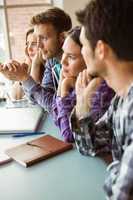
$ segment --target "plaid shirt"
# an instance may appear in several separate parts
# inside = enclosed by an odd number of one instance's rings
[[[115,96],[108,110],[100,120],[95,124],[90,112],[86,117],[81,119],[77,122],[74,112],[72,113],[71,120],[72,130],[76,133],[74,134],[77,146],[80,152],[85,155],[91,155],[93,156],[101,152],[107,152],[112,151],[113,161],[108,167],[109,175],[105,182],[104,188],[106,192],[109,199],[114,200],[133,200],[133,84],[129,90],[127,96],[123,98],[121,97]]]
[[[70,127],[70,116],[71,112],[74,107],[76,103],[76,98],[75,91],[71,89],[68,95],[62,98],[58,96],[54,96],[52,104],[52,109],[51,113],[56,125],[59,127],[61,135],[63,136],[65,141],[70,142],[74,141],[72,131]],[[92,107],[93,119],[96,121],[103,115],[108,108],[111,100],[114,95],[114,93],[111,88],[108,87],[105,81],[103,81],[95,93],[92,100]],[[100,102],[102,103],[99,103]],[[106,103],[103,103],[104,102]]]
[[[31,101],[38,104],[45,109],[50,112],[51,111],[52,103],[53,99],[57,89],[57,83],[52,70],[56,64],[59,64],[59,61],[55,58],[50,58],[52,59],[48,59],[44,67],[45,68],[43,77],[42,82],[41,84],[36,83],[31,76],[28,80],[25,81],[24,80],[22,85],[26,96],[28,96]]]

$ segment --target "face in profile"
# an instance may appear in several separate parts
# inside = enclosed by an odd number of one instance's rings
[[[30,33],[27,37],[27,42],[26,40],[27,48],[27,52],[31,60],[33,59],[37,51],[37,38],[34,33]]]
[[[62,60],[61,60],[63,76],[67,78],[76,78],[78,76],[79,72],[83,71],[86,67],[84,60],[81,54],[81,48],[69,35],[65,40],[64,44],[63,45],[63,51]]]
[[[92,76],[99,76],[99,72],[100,68],[99,66],[101,65],[99,61],[97,59],[95,55],[95,51],[94,53],[89,42],[86,37],[85,32],[85,31],[84,27],[82,27],[80,35],[80,39],[82,46],[82,51],[81,49],[82,55],[83,57],[87,67],[88,74]]]
[[[35,33],[38,39],[38,47],[41,48],[43,57],[43,59],[46,59],[58,56],[59,53],[62,47],[62,41],[60,37],[60,34],[56,32],[56,31],[53,25],[51,24],[38,24],[40,25],[35,25],[34,30]]]

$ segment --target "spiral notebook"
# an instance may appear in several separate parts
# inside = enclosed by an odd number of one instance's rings
[[[22,165],[26,167],[30,166],[40,161],[56,155],[71,149],[73,148],[73,145],[60,140],[54,137],[49,135],[46,135],[39,138],[32,140],[28,142],[9,149],[4,152],[8,155],[8,156],[16,161]]]
[[[47,113],[40,107],[39,106],[35,107],[31,107],[15,108],[0,108],[0,135],[11,134],[15,133],[30,132],[34,132],[37,128],[42,117],[43,116],[45,115],[46,117]],[[44,120],[44,117],[43,118]]]

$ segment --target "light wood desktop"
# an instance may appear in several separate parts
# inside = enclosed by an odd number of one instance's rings
[[[41,162],[31,167],[27,168],[20,165],[14,161],[5,165],[0,166],[0,199],[3,200],[59,200],[105,200],[105,195],[102,187],[103,185],[106,174],[106,164],[101,159],[88,157],[83,156],[74,149],[47,160]],[[58,133],[59,131],[54,125],[51,118],[48,116],[44,124],[39,128],[47,133],[60,138]],[[36,137],[34,136],[29,136],[21,138],[13,138],[10,136],[0,136],[0,147],[14,142],[18,143],[27,141]]]

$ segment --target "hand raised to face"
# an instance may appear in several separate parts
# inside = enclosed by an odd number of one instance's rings
[[[78,119],[79,119],[84,116],[91,110],[91,106],[92,98],[97,89],[101,83],[102,81],[102,79],[98,77],[94,78],[92,78],[89,74],[88,76],[87,70],[84,70],[84,71],[80,73],[77,79],[75,87],[76,93],[76,115]]]
[[[58,89],[58,93],[57,91],[58,96],[64,97],[67,96],[70,90],[70,89],[75,88],[76,77],[72,77],[68,78],[69,77],[65,77],[64,78],[63,73],[61,69],[60,76],[59,84]]]

